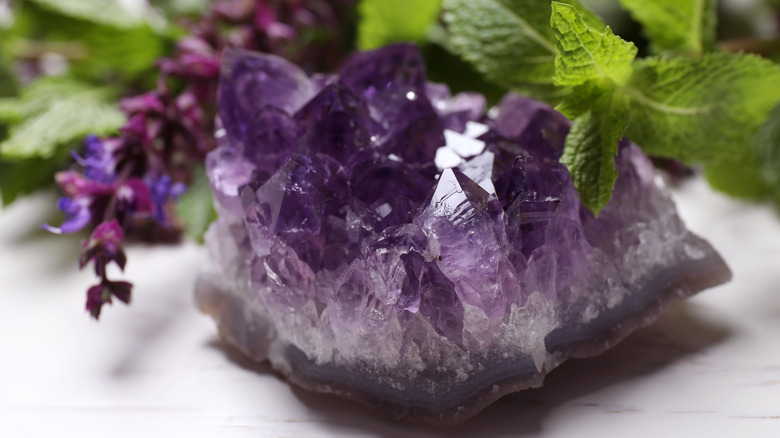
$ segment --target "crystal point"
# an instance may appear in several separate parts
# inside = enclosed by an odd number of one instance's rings
[[[296,66],[279,57],[234,49],[226,49],[222,60],[222,77],[227,79],[220,81],[218,96],[218,110],[219,116],[229,136],[240,141],[243,139],[250,122],[256,113],[265,106],[271,106],[291,114],[312,97],[313,87],[305,73]]]
[[[303,149],[309,153],[322,152],[341,161],[345,161],[359,151],[372,147],[374,140],[383,134],[384,128],[369,116],[366,104],[347,89],[334,84],[326,86],[310,101],[296,113],[295,118],[304,132],[302,142]]]

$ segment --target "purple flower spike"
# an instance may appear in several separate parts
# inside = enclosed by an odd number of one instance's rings
[[[229,141],[243,144],[240,149],[225,151],[206,161],[207,169],[231,159],[235,163],[211,180],[218,204],[240,205],[239,192],[249,183],[256,189],[296,152],[301,131],[294,118],[296,111],[315,94],[315,87],[304,72],[316,70],[334,71],[351,49],[348,26],[343,25],[354,16],[356,0],[271,1],[263,0],[221,0],[212,2],[195,20],[184,23],[188,36],[177,41],[171,57],[158,60],[159,74],[155,87],[147,93],[120,100],[120,108],[128,118],[116,137],[100,139],[90,135],[86,140],[86,151],[72,153],[78,169],[56,174],[57,182],[66,197],[58,203],[67,217],[61,227],[43,226],[53,233],[70,233],[115,218],[130,238],[153,242],[177,242],[183,229],[169,217],[171,204],[184,192],[185,186],[177,181],[194,181],[193,171],[218,144]],[[93,235],[82,259],[82,265],[93,261],[102,281],[89,292],[88,308],[97,318],[101,308],[112,296],[124,301],[129,300],[129,285],[108,281],[102,271],[107,259],[121,264],[108,243],[96,244]],[[318,125],[308,131],[312,150],[318,150],[319,134],[340,140],[339,145],[322,148],[322,152],[339,156],[341,147],[348,150],[353,138],[362,141],[361,148],[369,149],[375,145],[371,134],[351,135],[349,114],[341,112],[334,116],[344,122],[341,131]],[[324,242],[317,236],[292,231],[287,237],[295,251],[310,251],[305,263],[323,264]],[[328,227],[341,232],[346,225],[342,223],[327,223]],[[279,57],[258,55],[241,49],[261,50]],[[326,166],[328,172],[341,165],[329,162]],[[315,86],[321,89],[327,80],[323,78]],[[218,84],[219,75],[231,78]],[[335,209],[344,205],[328,204],[328,208]],[[342,258],[328,257],[328,263]]]
[[[79,261],[81,269],[90,262],[94,263],[96,275],[101,279],[100,284],[90,287],[87,293],[86,308],[94,318],[98,320],[103,305],[112,302],[112,296],[125,303],[129,303],[131,296],[132,284],[122,281],[110,281],[106,275],[106,266],[114,261],[123,271],[126,263],[126,257],[122,246],[125,236],[117,220],[112,220],[98,225],[93,232],[88,240],[84,241],[82,245],[82,251]]]
[[[220,87],[220,114],[228,132],[206,161],[219,218],[205,235],[210,261],[195,290],[198,304],[216,320],[225,339],[256,360],[267,360],[294,383],[314,391],[331,392],[358,400],[399,418],[442,424],[462,422],[508,393],[539,386],[546,374],[569,358],[597,355],[658,316],[676,300],[728,280],[731,272],[711,246],[685,229],[668,194],[656,186],[648,159],[633,145],[621,141],[615,161],[619,174],[611,201],[596,219],[580,202],[566,166],[558,162],[571,123],[548,105],[515,95],[506,96],[496,111],[486,112],[484,97],[465,93],[453,97],[446,87],[427,84],[422,57],[416,46],[401,44],[355,55],[336,77],[318,77],[315,95],[304,98],[311,82],[294,67],[274,57],[239,52],[227,57]]]

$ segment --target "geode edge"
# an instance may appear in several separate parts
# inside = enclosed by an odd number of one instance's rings
[[[292,345],[277,347],[283,357],[276,358],[286,365],[277,368],[290,381],[307,390],[339,395],[366,405],[391,418],[412,422],[423,422],[445,426],[454,425],[469,419],[505,395],[527,389],[541,387],[546,375],[568,359],[593,357],[610,349],[635,330],[651,324],[674,303],[707,288],[713,287],[731,280],[730,272],[721,258],[716,255],[692,263],[687,269],[661,274],[663,292],[656,294],[652,287],[640,295],[645,299],[652,297],[652,307],[643,307],[641,312],[627,313],[623,319],[596,332],[592,338],[570,341],[555,339],[548,343],[548,351],[552,350],[541,372],[537,370],[532,357],[528,356],[503,364],[499,361],[492,373],[486,372],[455,389],[458,397],[438,397],[427,404],[407,404],[402,393],[351,378],[356,373],[317,363],[309,359],[304,352]],[[240,297],[232,296],[219,288],[202,275],[196,288],[197,300],[200,310],[214,318],[224,339],[248,357],[261,361],[267,360],[270,341],[268,336],[271,323],[256,315],[248,317],[243,310],[246,306]],[[236,331],[235,327],[245,327],[246,331]]]

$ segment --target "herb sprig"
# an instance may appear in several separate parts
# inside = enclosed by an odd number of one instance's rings
[[[59,234],[90,230],[90,237],[81,244],[80,268],[93,264],[98,283],[88,289],[86,308],[97,320],[103,307],[115,298],[126,303],[131,300],[132,284],[107,278],[105,266],[114,261],[123,270],[126,262],[123,247],[127,239],[161,243],[178,241],[182,230],[198,241],[216,215],[204,169],[205,156],[215,145],[215,115],[221,51],[228,46],[272,52],[298,62],[310,72],[332,70],[353,46],[341,38],[350,31],[355,0],[280,1],[250,0],[228,0],[213,2],[192,20],[182,20],[182,28],[171,25],[147,7],[130,16],[117,0],[20,0],[11,27],[0,30],[2,46],[7,46],[17,67],[26,67],[24,74],[7,75],[23,83],[17,96],[15,84],[0,102],[0,192],[5,204],[51,179],[52,174],[66,166],[69,155],[74,161],[66,171],[56,172],[55,180],[64,194],[56,204],[66,217],[60,226],[43,225],[46,230]],[[52,54],[65,64],[62,71],[46,71],[44,58]],[[185,5],[165,4],[172,13]]]
[[[736,196],[759,198],[771,191],[780,191],[779,185],[768,186],[764,179],[755,177],[762,174],[753,137],[772,109],[780,100],[780,67],[770,61],[753,55],[718,52],[715,42],[715,8],[713,0],[688,0],[671,3],[663,0],[622,0],[623,4],[643,26],[656,55],[637,59],[637,48],[613,33],[604,23],[577,1],[551,2],[543,0],[444,0],[444,13],[454,50],[490,78],[516,90],[548,101],[573,120],[573,135],[568,136],[563,160],[569,167],[584,204],[596,214],[608,203],[617,174],[612,161],[619,140],[624,134],[650,154],[704,165],[706,175],[716,188]]]

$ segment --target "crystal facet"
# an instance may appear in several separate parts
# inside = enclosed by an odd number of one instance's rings
[[[426,83],[423,60],[415,46],[402,44],[356,55],[337,76],[317,76],[313,81],[279,58],[237,51],[226,53],[220,90],[221,147],[210,154],[206,163],[219,216],[205,236],[210,259],[198,283],[196,295],[200,308],[215,317],[223,337],[255,360],[267,360],[292,382],[314,391],[335,393],[375,406],[391,416],[442,424],[463,421],[507,393],[541,385],[544,375],[568,358],[598,354],[657,317],[676,300],[728,280],[730,272],[715,250],[684,227],[667,192],[657,184],[649,161],[635,145],[622,140],[615,161],[619,174],[611,201],[596,219],[580,202],[566,167],[558,162],[570,123],[547,105],[511,93],[487,116],[484,97],[473,94],[452,95],[446,86]]]

